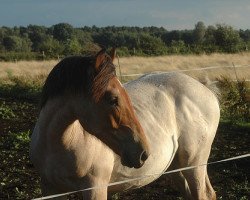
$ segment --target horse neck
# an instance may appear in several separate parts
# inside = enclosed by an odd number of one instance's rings
[[[41,129],[48,134],[55,135],[59,136],[59,137],[63,135],[65,131],[69,130],[69,129],[77,119],[74,113],[74,110],[71,101],[67,99],[63,98],[56,98],[49,100],[41,111],[40,113],[39,120]]]
[[[88,172],[92,166],[98,167],[102,169],[104,164],[99,161],[103,154],[105,155],[108,160],[108,167],[112,168],[112,164],[114,161],[114,152],[101,142],[101,141],[91,134],[84,130],[84,127],[82,127],[78,119],[74,116],[71,105],[64,102],[70,102],[58,99],[54,99],[46,104],[46,105],[41,112],[38,123],[39,123],[39,127],[43,126],[39,132],[44,135],[41,137],[42,143],[42,148],[47,150],[49,152],[60,152],[61,155],[74,155],[66,158],[68,159],[67,166],[72,166],[77,169],[76,173],[80,176],[83,176],[88,173]],[[78,158],[76,163],[76,159],[71,158]]]

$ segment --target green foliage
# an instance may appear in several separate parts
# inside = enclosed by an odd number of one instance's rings
[[[128,51],[130,50],[126,47],[121,47],[117,49],[117,55],[121,56],[122,57],[130,56],[132,54]]]
[[[38,47],[40,43],[42,43],[49,35],[46,34],[47,28],[43,26],[31,25],[29,25],[26,30],[27,33],[32,43],[32,50],[37,52],[38,51],[39,51]]]
[[[239,32],[235,30],[231,27],[226,25],[219,25],[221,24],[217,25],[217,28],[214,34],[216,46],[217,45],[219,46],[221,51],[224,52],[233,53],[238,52],[241,50],[242,40],[240,37]]]
[[[34,25],[30,25],[26,27],[16,27],[12,28],[4,27],[0,27],[0,60],[25,59],[49,59],[67,56],[74,54],[83,54],[89,51],[89,47],[95,45],[103,46],[108,49],[112,47],[116,47],[120,48],[120,56],[129,56],[133,55],[146,56],[154,56],[170,54],[194,54],[220,52],[233,53],[241,51],[249,51],[250,37],[250,30],[236,30],[230,26],[222,24],[206,27],[202,21],[196,23],[193,30],[178,30],[168,31],[162,27],[122,27],[111,26],[99,28],[95,26],[91,27],[74,28],[71,24],[61,23],[48,27]]]
[[[43,53],[43,59],[57,57],[59,55],[61,55],[64,49],[63,45],[57,40],[56,40],[51,36],[47,36],[37,45],[37,49],[38,51]]]
[[[67,42],[65,41],[72,39],[72,37],[74,29],[70,24],[64,23],[61,23],[57,24],[51,27],[52,31],[53,37],[59,41],[63,42]]]
[[[39,96],[40,95],[42,86],[46,77],[44,75],[40,75],[35,78],[34,77],[20,76],[12,76],[11,73],[8,73],[10,82],[6,83],[4,82],[0,82],[0,95],[6,97],[11,97],[15,98],[24,99],[38,100]]]
[[[143,53],[143,54],[148,55],[152,55],[157,56],[162,55],[166,53],[166,48],[162,40],[159,38],[154,37],[148,34],[140,34],[137,41],[136,45],[137,49]]]
[[[174,39],[171,43],[171,45],[168,52],[172,54],[185,54],[187,51],[187,47],[185,45],[184,41],[180,40],[176,41]]]
[[[9,51],[21,51],[22,47],[22,42],[20,37],[14,36],[7,36],[3,38],[3,44],[6,50]]]
[[[249,89],[246,81],[240,81],[234,82],[229,79],[225,77],[222,77],[219,81],[222,93],[221,106],[222,117],[229,120],[233,123],[246,122],[250,122],[250,102]]]
[[[31,51],[31,44],[32,44],[30,40],[27,36],[22,38],[17,36],[6,36],[5,38],[4,36],[2,43],[5,48],[6,51],[24,52],[28,52]]]
[[[3,101],[4,102],[0,102],[0,120],[3,119],[8,119],[15,118],[15,115],[11,108]]]
[[[206,34],[206,28],[203,22],[199,21],[201,22],[198,22],[195,26],[195,28],[193,32],[194,42],[197,44],[201,44],[203,42],[205,34]]]
[[[63,52],[64,55],[77,55],[81,54],[82,48],[80,44],[76,38],[75,38],[71,40],[68,40],[65,44],[65,48]]]

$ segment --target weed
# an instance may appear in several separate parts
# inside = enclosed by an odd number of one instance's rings
[[[0,183],[0,195],[1,193],[0,199],[31,199],[31,196],[40,196],[39,178],[34,178],[34,173],[31,167],[29,160],[29,139],[30,131],[26,131],[15,133],[10,131],[9,133],[1,136],[0,141],[0,147],[1,151],[0,155],[1,159],[0,178],[1,182]]]
[[[0,102],[0,119],[8,119],[15,118],[16,115],[14,113],[10,107],[3,101],[4,102]]]

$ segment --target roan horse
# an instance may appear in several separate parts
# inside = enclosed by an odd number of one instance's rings
[[[122,86],[115,74],[115,68],[112,62],[115,56],[114,50],[110,57],[103,49],[94,56],[85,57],[77,56],[66,58],[57,64],[47,78],[42,93],[40,114],[32,135],[30,151],[31,160],[41,176],[42,194],[48,195],[87,188],[151,174],[159,174],[159,176],[153,176],[119,185],[91,190],[83,192],[83,199],[101,200],[107,199],[108,193],[126,190],[143,186],[158,178],[163,171],[207,163],[213,141],[217,128],[220,114],[217,98],[207,87],[190,77],[179,73],[159,74],[149,74]],[[174,173],[171,177],[186,199],[217,199],[208,177],[206,165],[195,169]],[[59,199],[66,199],[65,195]]]

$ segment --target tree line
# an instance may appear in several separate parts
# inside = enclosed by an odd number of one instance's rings
[[[171,54],[194,54],[222,52],[223,53],[235,53],[249,50],[250,46],[250,30],[237,30],[230,26],[225,24],[221,24],[205,26],[203,22],[196,23],[193,30],[175,30],[169,31],[162,27],[128,27],[124,26],[118,27],[114,26],[102,27],[98,27],[94,26],[90,27],[86,26],[77,28],[67,23],[60,23],[49,27],[34,25],[15,27],[10,28],[4,26],[0,27],[0,60],[41,59],[49,59],[71,55],[82,54],[86,54],[98,44],[106,48],[117,47],[120,56],[129,56],[133,55],[140,56],[155,56]]]

